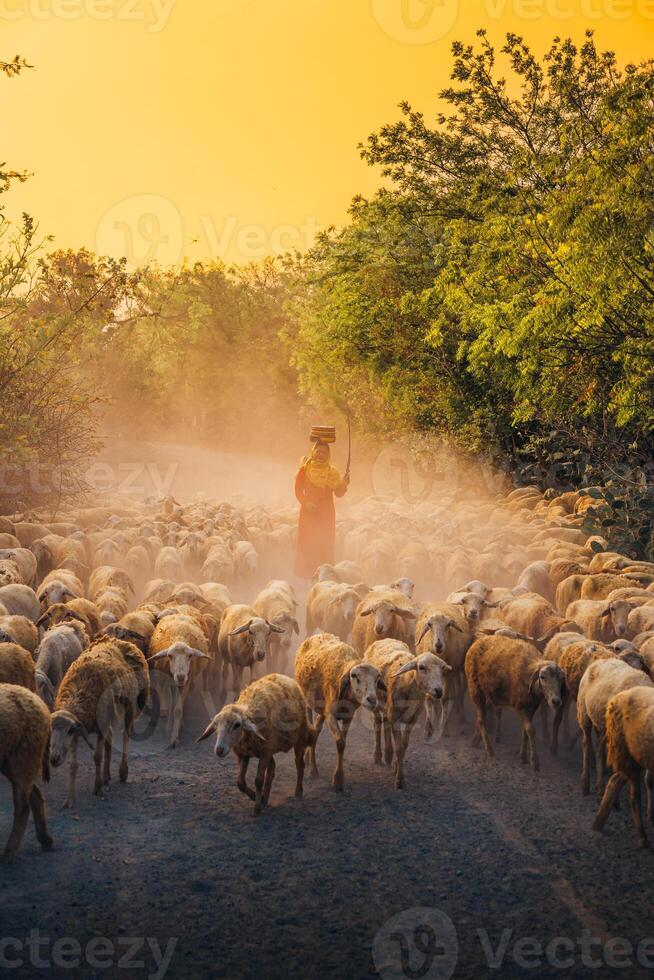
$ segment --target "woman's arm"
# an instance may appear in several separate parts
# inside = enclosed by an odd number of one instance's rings
[[[302,465],[296,474],[295,483],[295,494],[296,498],[300,504],[304,504],[305,500],[305,473],[304,468]]]
[[[350,477],[347,473],[343,478],[339,487],[335,488],[334,493],[335,496],[340,498],[344,496],[348,489],[350,481]]]

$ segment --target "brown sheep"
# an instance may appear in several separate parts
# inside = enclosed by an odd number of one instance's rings
[[[466,620],[462,607],[453,603],[429,603],[423,607],[417,621],[415,632],[415,646],[418,653],[435,653],[453,668],[445,677],[443,698],[439,701],[440,713],[439,738],[447,735],[452,706],[456,704],[459,717],[463,719],[464,715],[465,680],[464,667],[466,653],[473,639],[473,634]],[[425,736],[430,739],[435,727],[434,712],[434,703],[430,701],[426,704],[427,716]]]
[[[378,669],[370,663],[362,662],[353,648],[332,634],[320,634],[306,638],[297,652],[295,666],[295,678],[304,694],[310,709],[317,714],[316,733],[311,748],[312,773],[317,776],[316,753],[316,743],[325,721],[336,743],[337,763],[333,778],[334,790],[342,793],[344,785],[343,760],[348,731],[356,711],[362,705],[373,712],[379,708],[378,691],[386,693],[386,687]]]
[[[373,664],[378,669],[387,689],[383,706],[375,712],[375,739],[374,764],[382,763],[381,734],[383,724],[385,748],[385,761],[388,766],[394,759],[396,788],[404,789],[404,760],[413,728],[419,716],[424,698],[439,700],[443,694],[443,672],[449,672],[452,668],[440,658],[430,653],[415,656],[406,644],[391,638],[374,642],[366,652],[366,661]]]
[[[523,763],[527,763],[527,747],[532,767],[538,772],[539,762],[534,741],[533,716],[543,701],[555,711],[561,707],[564,687],[564,673],[556,663],[546,660],[536,646],[522,640],[499,636],[492,636],[477,639],[468,650],[465,667],[469,693],[477,711],[477,732],[474,741],[481,739],[488,756],[494,755],[488,736],[486,724],[487,709],[510,707],[514,709],[522,721],[523,731],[520,758]]]
[[[414,623],[418,613],[416,609],[408,605],[407,597],[398,590],[389,589],[384,592],[372,590],[358,605],[352,630],[352,645],[362,657],[370,645],[377,640],[388,638],[397,639],[403,642],[411,641]]]
[[[347,584],[328,581],[320,581],[311,588],[307,597],[305,626],[306,634],[310,635],[316,631],[331,633],[340,637],[343,642],[348,642],[351,636],[356,613],[361,600],[355,589]]]
[[[31,809],[37,838],[43,850],[52,850],[53,842],[47,830],[45,806],[43,796],[36,782],[40,774],[45,782],[50,778],[49,754],[50,748],[50,717],[47,708],[35,694],[21,686],[2,683],[0,687],[0,771],[8,778],[12,785],[14,803],[14,812],[12,828],[2,856],[2,862],[9,862],[14,859],[23,837]]]
[[[287,668],[293,641],[293,633],[299,635],[299,626],[295,613],[297,602],[292,586],[282,580],[270,583],[258,594],[253,603],[253,607],[258,615],[270,623],[283,629],[283,633],[271,633],[269,645],[270,668],[272,673],[284,673]]]
[[[564,616],[559,615],[550,603],[541,596],[535,593],[528,593],[500,603],[499,614],[503,621],[517,631],[531,637],[539,638],[558,631],[575,631],[581,633],[581,627]]]
[[[251,606],[235,603],[224,610],[221,620],[218,641],[218,650],[222,663],[222,691],[227,692],[227,673],[230,665],[232,670],[234,689],[237,693],[241,690],[243,670],[249,668],[253,680],[253,673],[257,663],[263,662],[268,654],[271,633],[284,633],[284,628],[268,622],[257,614]]]
[[[225,706],[214,718],[197,741],[202,741],[216,732],[215,754],[220,759],[232,751],[236,754],[239,767],[237,783],[238,789],[255,802],[254,812],[257,816],[268,802],[275,771],[274,755],[293,749],[297,773],[295,797],[303,797],[304,754],[315,740],[315,733],[308,722],[306,701],[298,684],[290,678],[274,673],[255,681],[240,693],[236,703]],[[254,791],[247,785],[246,776],[251,757],[259,758]]]
[[[22,616],[0,616],[0,642],[15,643],[21,646],[33,655],[38,645],[39,637],[37,626],[30,620]]]
[[[601,833],[614,806],[618,794],[624,783],[629,782],[631,807],[639,847],[647,848],[649,844],[643,825],[641,809],[641,772],[645,771],[648,801],[648,815],[650,822],[654,822],[654,809],[652,799],[652,789],[654,778],[654,689],[647,687],[638,687],[619,693],[609,701],[606,714],[607,761],[614,771],[609,781],[593,825],[593,829]]]
[[[36,691],[35,678],[35,664],[31,654],[20,645],[13,643],[0,643],[0,684],[9,684],[24,687],[32,691]]]
[[[584,794],[588,794],[590,789],[590,757],[593,730],[595,736],[596,786],[599,795],[602,791],[602,780],[604,765],[604,749],[607,706],[612,697],[622,691],[636,687],[645,687],[654,688],[654,684],[648,675],[641,669],[632,666],[620,659],[605,659],[592,662],[581,679],[577,700],[577,716],[583,739],[582,790]]]
[[[627,635],[629,615],[633,607],[630,602],[623,600],[595,600],[581,599],[572,603],[566,610],[566,616],[580,625],[586,637],[607,644]]]
[[[565,613],[566,609],[574,602],[580,599],[583,586],[587,576],[583,573],[575,573],[563,579],[557,586],[555,592],[555,607],[561,614]]]
[[[580,594],[580,598],[598,600],[607,598],[610,593],[616,589],[621,588],[625,588],[637,586],[638,582],[635,577],[609,573],[603,573],[593,574],[586,576],[582,585]]]
[[[211,663],[206,636],[196,618],[181,612],[174,611],[159,620],[150,638],[148,662],[153,668],[152,682],[156,684],[164,715],[171,711],[172,721],[170,748],[179,748],[185,704],[194,682],[207,669],[207,662]],[[174,700],[174,707],[169,703]]]
[[[95,639],[100,631],[100,615],[96,605],[88,599],[81,598],[71,600],[66,603],[57,603],[50,606],[37,622],[37,626],[48,629],[63,622],[76,620],[84,625],[91,640]]]
[[[118,721],[122,722],[122,753],[119,771],[120,781],[125,782],[128,776],[128,746],[135,719],[145,705],[149,691],[149,675],[146,661],[142,653],[132,644],[112,638],[100,638],[71,665],[62,682],[56,697],[52,719],[52,741],[50,759],[53,766],[58,767],[70,756],[68,792],[64,806],[72,807],[74,803],[78,740],[80,736],[90,745],[89,736],[93,733],[98,734],[94,752],[95,772],[94,794],[102,796],[102,787],[110,782],[110,766],[114,724]],[[100,772],[104,756],[104,770]]]

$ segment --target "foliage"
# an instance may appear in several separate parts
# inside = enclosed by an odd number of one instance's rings
[[[584,529],[588,534],[601,533],[608,541],[610,550],[638,559],[647,560],[654,556],[654,490],[643,481],[629,486],[610,480],[604,487],[590,488],[588,494],[597,502],[586,511]],[[603,550],[598,544],[595,550]]]

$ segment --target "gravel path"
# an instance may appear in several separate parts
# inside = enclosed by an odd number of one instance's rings
[[[76,810],[62,812],[66,773],[57,770],[48,791],[49,819],[57,850],[41,855],[30,826],[15,865],[0,870],[1,966],[5,976],[228,978],[410,978],[558,977],[563,975],[635,978],[651,974],[654,963],[654,862],[649,853],[637,852],[627,807],[613,816],[602,838],[590,831],[596,801],[580,796],[576,755],[553,761],[542,751],[542,773],[536,774],[516,761],[517,731],[507,724],[507,739],[489,764],[461,732],[439,743],[425,743],[417,728],[407,756],[407,790],[394,790],[389,770],[372,766],[370,718],[359,712],[348,744],[345,794],[337,798],[329,783],[336,753],[326,729],[319,744],[320,777],[306,780],[304,800],[293,799],[293,755],[280,757],[270,806],[258,820],[252,817],[252,804],[236,790],[234,759],[216,760],[209,743],[193,744],[208,714],[197,701],[180,751],[167,751],[160,731],[134,749],[129,783],[112,784],[104,800],[91,797],[91,752],[82,748]],[[0,835],[8,834],[12,805],[6,780],[0,786]]]

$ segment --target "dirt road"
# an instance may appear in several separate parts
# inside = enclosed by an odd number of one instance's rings
[[[255,820],[250,803],[236,790],[234,760],[216,760],[210,743],[193,744],[207,713],[198,702],[180,751],[166,751],[161,731],[136,745],[128,785],[112,784],[104,800],[91,797],[91,751],[82,749],[77,809],[61,812],[66,774],[58,770],[48,790],[49,819],[57,850],[41,855],[30,828],[15,866],[0,871],[1,950],[6,976],[139,976],[254,978],[408,978],[554,976],[638,977],[650,974],[654,955],[654,865],[650,854],[636,851],[627,810],[614,815],[603,838],[591,833],[594,798],[581,798],[575,759],[552,760],[543,752],[543,771],[538,775],[517,763],[515,730],[490,765],[461,733],[439,743],[425,743],[418,729],[408,753],[408,789],[396,792],[388,770],[372,766],[370,719],[359,714],[348,745],[345,794],[338,798],[329,785],[335,754],[326,729],[319,744],[320,778],[307,780],[305,799],[293,799],[293,757],[281,757],[269,809]],[[7,782],[0,784],[0,834],[7,835],[11,808]]]

